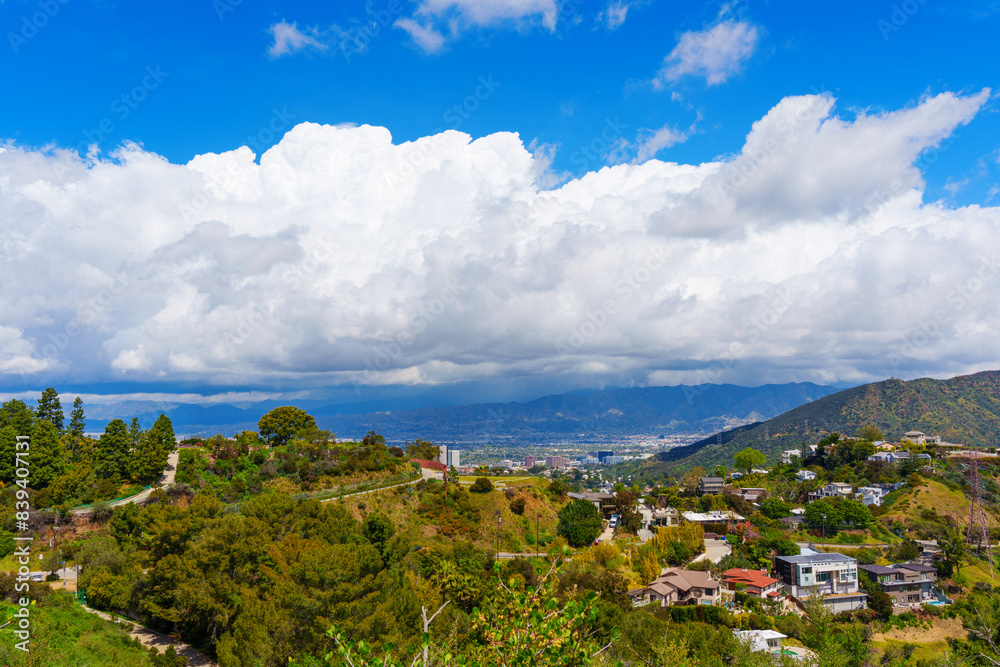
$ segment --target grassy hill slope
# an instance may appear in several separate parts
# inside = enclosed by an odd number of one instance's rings
[[[926,378],[909,381],[892,379],[848,389],[800,406],[770,420],[733,429],[682,448],[677,448],[661,455],[658,461],[667,463],[665,469],[700,465],[706,467],[719,463],[731,464],[733,454],[748,446],[761,449],[773,463],[783,450],[814,442],[831,431],[851,436],[866,424],[874,424],[883,430],[887,438],[897,440],[908,430],[919,430],[931,435],[939,435],[946,441],[979,446],[994,446],[1000,442],[1000,371],[988,371],[944,380]]]

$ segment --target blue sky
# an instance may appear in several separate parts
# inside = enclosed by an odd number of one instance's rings
[[[651,0],[440,0],[270,4],[230,0],[173,3],[169,8],[86,0],[3,0],[0,75],[7,103],[0,106],[0,140],[8,146],[0,196],[7,242],[0,249],[6,293],[0,301],[0,391],[62,383],[107,391],[348,388],[346,396],[473,386],[524,395],[582,386],[804,380],[851,383],[893,375],[952,374],[996,366],[996,303],[982,287],[960,298],[995,239],[1000,179],[998,2],[850,2],[818,6],[794,2],[679,3]],[[459,305],[434,315],[389,363],[377,363],[379,345],[393,346],[451,279],[460,279]],[[891,267],[943,239],[967,271],[898,275]],[[635,301],[620,286],[638,250],[659,247],[675,269],[656,273]],[[783,339],[755,349],[777,330],[751,324],[784,290],[794,294],[795,334],[781,309]],[[176,309],[222,329],[201,331],[190,346],[155,333]],[[476,328],[490,299],[490,312],[506,323],[529,311],[539,315],[537,337],[504,329],[496,339]],[[245,319],[265,310],[258,349],[212,347]],[[383,152],[410,141],[437,166],[388,167],[357,141]],[[708,186],[727,168],[752,183],[719,210]],[[529,224],[507,236],[489,222],[498,210],[510,216],[512,200],[526,207]],[[362,230],[350,225],[367,211],[349,200],[362,190],[388,207]],[[865,312],[865,326],[832,321],[814,299]],[[280,290],[290,269],[324,298],[292,300]],[[224,166],[227,195],[203,206],[191,174],[217,184]],[[201,250],[213,277],[170,255]],[[367,260],[378,268],[352,277],[331,267]],[[764,332],[734,354],[733,333]],[[609,298],[626,306],[594,325]],[[760,263],[743,275],[733,266],[749,253]],[[433,143],[443,130],[459,130],[466,140]],[[38,258],[47,243],[74,259]],[[338,248],[307,263],[325,238]],[[661,338],[634,338],[636,328],[660,331]],[[397,193],[362,187],[390,181]],[[20,282],[29,269],[42,272],[42,280]],[[765,118],[786,119],[767,134]],[[829,245],[854,228],[839,251]],[[110,289],[109,305],[92,303]],[[333,307],[340,319],[315,314]],[[579,333],[588,320],[598,333]]]

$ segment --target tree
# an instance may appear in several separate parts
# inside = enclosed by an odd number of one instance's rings
[[[166,415],[161,413],[151,428],[142,433],[130,460],[130,471],[132,476],[140,482],[154,482],[166,468],[169,453],[176,447],[176,437],[173,430],[171,421]]]
[[[101,435],[96,448],[94,466],[98,476],[106,479],[116,476],[123,478],[129,474],[130,452],[130,442],[128,428],[121,419],[113,419],[105,428],[105,432]]]
[[[870,423],[861,428],[858,432],[858,438],[871,442],[884,441],[884,433],[877,425]]]
[[[407,458],[433,461],[438,460],[440,453],[440,447],[436,446],[429,442],[421,439],[416,440],[407,444],[405,451]]]
[[[882,590],[878,583],[873,581],[864,570],[859,570],[859,587],[868,594],[868,608],[876,612],[881,620],[888,620],[893,614],[893,602],[891,597]]]
[[[75,436],[83,436],[85,431],[85,418],[82,399],[79,396],[74,399],[73,408],[70,414],[70,421],[68,431]]]
[[[141,438],[143,431],[137,417],[133,417],[128,429],[128,438],[133,448],[137,446]]]
[[[827,530],[834,529],[843,523],[843,515],[839,508],[828,500],[824,499],[807,504],[805,508],[804,518],[806,523],[815,529],[825,525]]]
[[[316,426],[315,419],[304,411],[294,406],[283,406],[272,409],[258,421],[258,431],[267,444],[273,447],[285,444],[300,430]]]
[[[364,525],[364,534],[371,544],[376,547],[384,558],[386,554],[388,541],[392,538],[395,532],[393,524],[385,515],[378,513],[373,513],[366,518]]]
[[[57,428],[52,421],[46,419],[37,421],[33,430],[31,441],[31,451],[30,482],[33,488],[40,489],[46,486],[64,470],[65,464],[61,440]]]
[[[55,426],[57,430],[62,430],[63,426],[64,416],[57,391],[53,388],[47,388],[42,393],[36,408],[36,419],[45,420],[50,422]]]
[[[0,429],[8,426],[13,428],[17,435],[28,436],[32,431],[34,420],[34,412],[22,401],[14,399],[0,405]]]
[[[768,497],[760,502],[760,510],[763,515],[772,520],[777,520],[786,517],[791,516],[791,506],[780,499],[776,497]]]
[[[725,478],[727,474],[726,467],[720,464],[713,469],[712,476],[721,478]]]
[[[764,454],[758,450],[748,447],[734,455],[734,462],[736,467],[746,472],[748,472],[755,468],[760,468],[764,466],[766,462],[766,458]]]
[[[624,491],[615,494],[613,501],[617,512],[620,518],[620,525],[626,530],[632,533],[637,533],[642,524],[642,517],[637,508],[637,504],[638,498],[636,494],[630,491]]]
[[[493,490],[494,486],[488,478],[484,477],[478,477],[470,488],[470,492],[479,493],[487,493]]]
[[[560,511],[557,533],[566,538],[571,546],[580,547],[590,545],[601,534],[603,526],[600,514],[594,504],[586,500],[578,499],[568,504]]]

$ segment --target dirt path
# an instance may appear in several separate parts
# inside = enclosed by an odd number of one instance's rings
[[[219,667],[215,663],[199,652],[191,647],[170,637],[133,623],[134,627],[130,634],[145,646],[155,646],[160,653],[164,653],[168,646],[173,646],[177,654],[188,659],[189,667]],[[124,622],[103,612],[84,606],[84,610],[95,614],[108,621],[115,622]]]
[[[179,461],[179,451],[175,450],[168,455],[167,465],[163,473],[157,482],[163,488],[171,486],[174,482]],[[125,505],[131,503],[139,503],[148,499],[155,488],[149,488],[131,496],[107,503],[109,507],[115,507]],[[83,515],[91,513],[92,509],[90,507],[70,510],[70,514],[75,515]]]

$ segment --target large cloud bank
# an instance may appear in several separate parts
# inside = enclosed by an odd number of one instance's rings
[[[739,154],[697,166],[656,161],[604,168],[551,190],[545,160],[534,158],[517,135],[500,133],[477,139],[452,131],[397,146],[385,128],[298,125],[257,162],[248,147],[176,165],[130,144],[105,161],[55,149],[0,148],[0,384],[77,381],[189,382],[219,385],[422,384],[518,377],[565,378],[567,384],[866,380],[892,375],[951,374],[999,366],[1000,209],[980,207],[953,208],[923,200],[921,161],[931,160],[955,128],[970,121],[990,97],[987,91],[972,95],[939,94],[903,110],[840,119],[829,96],[786,97],[752,127]]]

